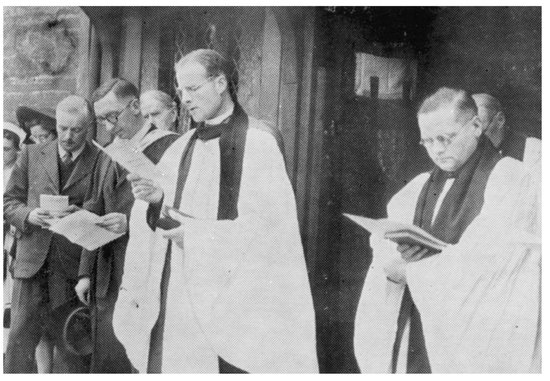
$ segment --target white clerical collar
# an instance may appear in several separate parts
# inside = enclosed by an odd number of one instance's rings
[[[74,151],[71,152],[71,160],[73,161],[77,159],[80,154],[81,154],[85,147],[85,144],[83,144],[78,150]],[[58,149],[59,157],[62,159],[67,155],[68,151],[67,151],[61,146],[59,142],[58,143]]]
[[[206,124],[211,125],[216,125],[220,124],[230,116],[233,114],[234,108],[234,104],[231,104],[230,108],[224,113],[215,117],[215,118],[208,120],[205,121]]]

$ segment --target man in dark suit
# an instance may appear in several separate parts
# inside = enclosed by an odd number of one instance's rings
[[[91,369],[92,373],[123,373],[130,372],[132,368],[122,345],[115,337],[112,324],[113,312],[121,282],[128,234],[95,251],[83,251],[79,275],[80,279],[75,290],[82,302],[91,305],[92,315],[92,333],[94,344]],[[126,79],[115,78],[101,85],[92,95],[97,121],[119,139],[124,139],[130,142],[155,164],[159,161],[164,152],[179,136],[175,133],[159,129],[145,120],[140,111],[138,89]],[[106,155],[102,153],[93,170],[93,177],[89,195],[84,208],[103,217],[102,225],[109,230],[122,233],[127,231],[127,222],[134,200],[130,183],[126,178],[127,171],[114,162]]]
[[[40,207],[40,194],[69,196],[70,207],[64,213],[70,213],[83,204],[90,184],[91,176],[90,170],[98,157],[98,150],[86,141],[87,132],[93,122],[93,112],[90,105],[84,98],[77,96],[68,96],[57,105],[56,114],[58,139],[47,143],[28,146],[23,151],[14,168],[4,194],[4,219],[18,229],[18,242],[15,262],[13,268],[14,281],[12,303],[12,317],[5,362],[5,373],[30,373],[36,371],[35,350],[45,328],[55,342],[70,372],[84,372],[88,367],[84,359],[69,353],[62,344],[61,329],[66,313],[79,303],[73,288],[77,281],[80,258],[82,249],[61,236],[54,234],[47,229],[52,215]]]

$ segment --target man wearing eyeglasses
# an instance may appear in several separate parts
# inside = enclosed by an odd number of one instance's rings
[[[61,332],[67,312],[79,304],[73,288],[77,282],[80,257],[82,249],[65,238],[48,230],[52,216],[51,212],[40,207],[40,195],[67,195],[71,206],[60,215],[65,215],[75,211],[83,204],[91,179],[90,170],[98,157],[98,150],[86,141],[87,132],[93,123],[93,113],[90,105],[83,97],[69,96],[61,101],[56,107],[56,127],[58,140],[24,147],[16,164],[4,193],[4,216],[7,222],[16,227],[18,237],[13,273],[14,280],[11,316],[11,324],[5,361],[5,373],[36,373],[35,351],[43,333],[56,344],[70,372],[82,373],[88,370],[87,360],[72,354],[63,345]]]
[[[262,122],[247,115],[237,101],[232,64],[214,50],[196,50],[182,58],[175,66],[181,100],[198,126],[184,135],[168,149],[160,162],[167,171],[159,181],[129,175],[136,200],[131,214],[130,234],[123,280],[114,318],[115,332],[122,341],[133,364],[139,372],[188,373],[279,373],[318,372],[315,339],[315,320],[312,299],[298,225],[294,195],[285,167],[282,151],[272,130]]]
[[[373,259],[366,279],[356,317],[355,336],[355,351],[362,372],[455,373],[528,372],[533,358],[538,311],[537,294],[536,258],[530,250],[518,251],[524,216],[517,208],[528,176],[519,161],[509,158],[503,158],[483,133],[476,106],[471,96],[462,90],[442,88],[423,101],[418,112],[421,142],[436,167],[430,172],[419,175],[394,196],[388,205],[388,219],[416,225],[450,245],[438,254],[421,246],[399,245],[371,236]]]
[[[123,348],[114,335],[112,324],[113,309],[118,295],[124,264],[124,256],[129,235],[125,235],[95,251],[83,250],[79,274],[80,279],[76,287],[77,294],[83,303],[90,305],[92,313],[92,335],[94,343],[94,350],[92,356],[91,373],[130,373],[132,369]],[[164,152],[180,135],[159,129],[144,120],[140,111],[138,89],[130,82],[121,78],[115,78],[106,82],[93,93],[92,99],[98,124],[114,135],[116,139],[124,139],[143,152],[146,157],[156,164]],[[101,153],[95,166],[91,168],[92,180],[84,208],[102,216],[101,226],[117,233],[127,232],[127,220],[134,201],[130,184],[126,178],[128,173],[106,155]]]

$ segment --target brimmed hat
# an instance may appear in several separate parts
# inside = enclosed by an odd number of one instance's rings
[[[12,123],[8,122],[4,122],[3,125],[4,130],[10,131],[17,135],[19,138],[19,145],[21,146],[25,140],[27,136],[26,132],[23,129],[16,125]]]
[[[79,306],[70,311],[63,326],[62,337],[65,348],[70,352],[76,355],[83,356],[90,355],[93,351],[93,342],[91,336],[91,320],[89,308],[83,306]]]
[[[16,115],[20,126],[24,131],[30,135],[30,128],[35,125],[39,124],[45,129],[49,131],[56,132],[56,125],[55,110],[46,108],[34,109],[24,106],[19,106],[16,111]]]

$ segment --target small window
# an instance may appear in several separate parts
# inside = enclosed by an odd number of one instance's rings
[[[396,99],[411,99],[414,95],[416,89],[417,73],[417,62],[415,59],[403,58],[390,58],[378,56],[371,54],[357,52],[356,57],[355,94],[358,96],[391,100]]]

